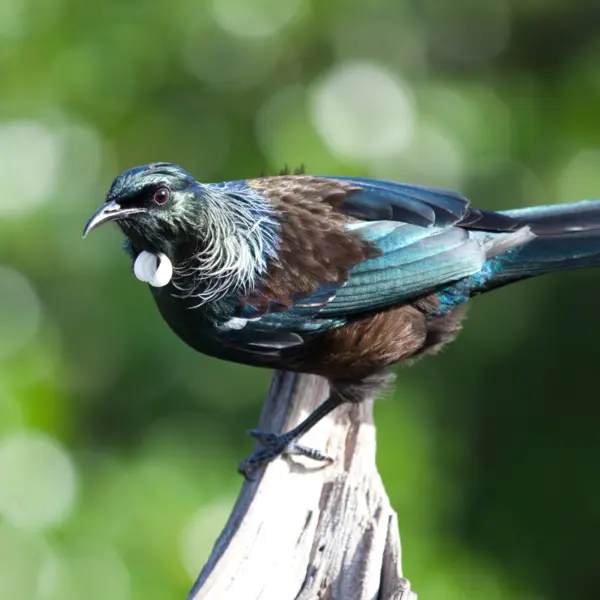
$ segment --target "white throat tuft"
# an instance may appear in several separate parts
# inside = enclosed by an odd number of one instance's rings
[[[164,253],[154,254],[146,251],[142,251],[135,260],[134,267],[134,274],[142,282],[148,283],[154,287],[164,287],[171,281],[173,273],[173,266],[170,260]]]

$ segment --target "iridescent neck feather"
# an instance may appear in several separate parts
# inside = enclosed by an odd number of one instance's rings
[[[186,259],[175,266],[172,284],[179,292],[176,297],[197,299],[194,308],[219,300],[233,293],[242,295],[251,290],[266,272],[270,260],[276,260],[278,243],[278,224],[268,203],[258,192],[250,188],[230,190],[202,184],[197,201],[202,203],[202,213],[201,222],[194,225],[198,241],[197,249]]]

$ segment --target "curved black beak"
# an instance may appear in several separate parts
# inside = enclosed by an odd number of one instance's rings
[[[108,201],[99,208],[89,220],[84,229],[82,237],[85,238],[90,232],[106,222],[125,218],[133,214],[144,212],[146,211],[142,208],[134,208],[136,207],[123,208],[115,201]]]

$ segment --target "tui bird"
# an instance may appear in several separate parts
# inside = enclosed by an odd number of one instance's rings
[[[600,265],[600,199],[495,212],[470,208],[468,200],[458,193],[424,186],[371,179],[290,174],[203,185],[178,165],[161,162],[128,169],[115,179],[102,206],[87,223],[83,236],[105,222],[115,220],[127,238],[125,244],[137,277],[148,283],[162,317],[185,343],[207,355],[244,364],[320,375],[330,380],[330,397],[295,429],[282,434],[252,432],[264,445],[239,467],[244,475],[281,454],[303,454],[317,460],[331,461],[327,455],[298,443],[298,439],[323,417],[344,402],[359,402],[386,382],[387,366],[435,352],[459,333],[466,303],[471,297],[515,281],[551,272]]]

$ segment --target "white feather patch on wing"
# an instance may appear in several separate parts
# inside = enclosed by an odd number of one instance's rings
[[[219,329],[227,331],[228,330],[239,330],[244,328],[248,322],[248,319],[234,317],[219,325]]]
[[[242,329],[250,322],[255,321],[259,321],[262,317],[248,318],[233,317],[225,322],[219,325],[218,328],[223,331],[238,330]]]
[[[146,251],[142,251],[135,260],[134,267],[134,275],[142,282],[148,283],[154,287],[163,287],[170,282],[173,274],[173,266],[170,260],[164,253],[154,254]]]

